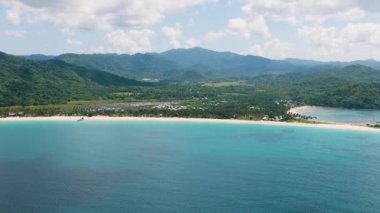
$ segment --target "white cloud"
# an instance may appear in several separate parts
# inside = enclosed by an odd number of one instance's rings
[[[339,29],[335,27],[326,27],[320,26],[308,27],[304,27],[298,30],[298,34],[300,38],[308,42],[312,45],[308,52],[311,58],[330,60],[350,60],[365,59],[371,57],[379,58],[380,54],[378,50],[380,46],[380,24],[374,23],[357,23],[355,24],[349,24]]]
[[[344,22],[358,20],[364,18],[369,10],[368,7],[363,7],[369,1],[349,0],[247,0],[246,4],[242,7],[242,11],[246,14],[246,17],[261,16],[266,20],[269,18],[274,21],[280,21],[299,26],[297,33],[299,37],[308,42],[311,46],[308,51],[311,58],[326,59],[344,59],[356,57],[360,57],[359,53],[351,54],[356,49],[364,49],[363,45],[368,46],[364,48],[371,49],[373,45],[378,45],[380,42],[378,24],[349,24],[343,27],[338,27],[337,25],[327,26],[329,20],[336,20]],[[261,45],[255,45],[250,49],[255,53],[269,57],[277,57],[282,55],[275,54],[269,55],[267,49],[277,49],[273,47],[281,49],[287,49],[286,46],[272,40],[271,46],[268,42]],[[299,53],[298,56],[305,57],[305,54]],[[298,49],[304,49],[300,45]],[[362,52],[361,56],[366,55]]]
[[[380,47],[380,24],[370,23],[359,23],[355,24],[348,24],[341,32],[341,36],[345,38],[350,42],[367,44],[370,45],[377,45],[377,49],[378,48]]]
[[[337,29],[336,27],[304,27],[298,31],[298,35],[312,43],[317,46],[336,47],[340,47],[349,44],[357,43],[358,44],[371,45],[371,46],[375,45],[380,46],[380,24],[372,23],[357,23],[355,24],[349,24],[341,29]]]
[[[117,53],[134,53],[147,52],[152,51],[151,46],[150,40],[155,34],[154,32],[148,29],[143,29],[139,30],[132,30],[128,31],[120,30],[116,30],[106,34],[105,39],[105,44],[96,48],[91,49],[94,52]]]
[[[17,25],[20,24],[21,17],[19,16],[21,16],[20,11],[17,7],[11,9],[6,11],[6,20],[7,20],[13,24]]]
[[[296,6],[297,6],[295,1],[283,0],[249,0],[242,8],[243,12],[250,15],[271,15],[275,14],[279,16],[284,17],[290,16],[294,14],[296,10]]]
[[[247,19],[241,18],[234,18],[229,20],[228,23],[228,30],[229,32],[242,35],[244,38],[248,39],[253,35],[257,35],[265,38],[269,38],[271,35],[268,27],[265,20],[262,16],[254,16],[256,17],[251,17]]]
[[[243,37],[248,38],[251,36],[251,33],[249,29],[248,28],[248,24],[246,20],[242,18],[233,18],[228,21],[228,29],[233,33],[240,33]]]
[[[246,4],[242,7],[242,11],[249,16],[262,16],[266,18],[269,17],[276,21],[281,21],[293,24],[299,24],[306,21],[309,22],[315,22],[322,23],[329,19],[350,20],[354,20],[359,19],[365,16],[365,9],[361,8],[359,0],[248,0]]]
[[[281,41],[277,38],[268,41],[261,45],[255,45],[250,48],[249,53],[260,56],[278,59],[282,59],[288,57],[293,54],[293,46],[291,43],[287,42]]]
[[[66,39],[66,44],[71,45],[83,45],[83,42],[78,40],[70,39]]]
[[[379,12],[380,10],[380,1],[374,0],[358,0],[356,1],[361,8],[369,12]]]
[[[81,34],[87,36],[81,29],[98,31],[89,37],[90,43],[96,42],[100,33],[104,35],[103,41],[97,41],[101,44],[92,50],[96,52],[106,52],[131,53],[152,51],[152,43],[155,32],[148,29],[159,29],[160,38],[165,37],[166,39],[154,39],[154,41],[169,43],[172,48],[191,47],[202,45],[219,48],[248,53],[248,48],[251,53],[273,58],[281,58],[289,55],[319,59],[333,60],[367,58],[371,57],[380,59],[380,22],[376,19],[380,11],[380,1],[370,0],[232,0],[220,1],[218,7],[198,7],[218,0],[188,0],[184,1],[166,0],[110,0],[106,1],[98,0],[0,0],[4,21],[20,26],[8,31],[0,30],[1,35],[28,39],[35,38],[31,36],[25,36],[25,24],[45,23],[32,26],[46,27],[46,23],[57,27],[58,31],[69,38],[65,42],[69,45],[81,45],[81,41],[74,40],[72,35]],[[178,24],[167,22],[159,23],[167,16],[183,12],[190,8],[196,9],[178,20]],[[226,11],[237,5],[241,7],[240,14],[230,17],[226,17]],[[218,20],[208,20],[203,22],[205,14],[217,10],[224,10],[212,16]],[[224,27],[210,30],[210,26],[219,27],[220,20],[227,20]],[[162,48],[165,44],[159,43],[155,47]],[[242,37],[246,39],[232,38],[231,35]],[[82,49],[90,47],[83,45]],[[251,46],[254,41],[256,45]]]
[[[357,5],[354,0],[296,0],[292,1],[295,2],[296,6],[301,10],[297,12],[301,12],[305,14],[320,15],[328,15],[335,14],[339,12],[346,11],[351,9]]]
[[[188,0],[184,1],[162,0],[158,1],[144,0],[110,0],[106,1],[96,0],[65,0],[59,1],[37,0],[0,0],[7,9],[7,19],[11,22],[17,24],[22,21],[35,22],[48,22],[63,28],[99,29],[112,29],[118,26],[134,26],[151,25],[156,23],[162,19],[166,14],[174,13],[193,6],[216,1],[214,0]]]
[[[226,34],[226,32],[216,32],[210,31],[212,32],[208,32],[205,37],[205,39],[204,37],[205,41],[212,41],[223,38]]]
[[[180,24],[176,24],[174,27],[164,26],[161,30],[164,35],[169,42],[172,48],[180,48],[181,46],[179,39],[180,39],[182,32],[182,27]]]
[[[197,46],[201,44],[202,41],[194,38],[191,38],[187,40],[185,44],[185,48],[192,48]]]
[[[64,35],[69,35],[70,36],[75,35],[75,31],[73,29],[67,28],[62,28],[58,30],[60,31],[59,32],[63,34]]]
[[[355,7],[344,11],[338,12],[334,14],[327,16],[326,19],[330,19],[345,20],[349,20],[349,21],[353,20],[357,20],[362,18],[365,17],[366,14],[364,10],[363,10],[359,7]]]
[[[4,32],[5,35],[13,37],[19,38],[23,37],[26,33],[25,31],[21,30],[8,30]]]
[[[341,38],[339,38],[337,30],[335,27],[326,27],[317,26],[313,27],[304,27],[298,30],[298,35],[303,38],[309,41],[313,44],[317,46],[336,47],[344,43],[346,41]]]

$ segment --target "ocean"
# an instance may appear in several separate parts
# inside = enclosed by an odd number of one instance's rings
[[[247,124],[189,123],[146,121],[88,121],[80,122],[58,121],[30,121],[26,122],[0,122],[0,212],[184,212],[378,212],[380,208],[380,132],[350,131],[303,127],[277,126],[264,126]]]

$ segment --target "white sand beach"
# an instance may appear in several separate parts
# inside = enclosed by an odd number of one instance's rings
[[[300,114],[298,113],[302,110],[307,110],[315,108],[320,108],[322,107],[308,106],[299,106],[301,107],[296,107],[292,108],[287,112],[289,113],[296,114]]]
[[[70,116],[53,116],[51,117],[14,117],[0,118],[0,122],[12,122],[35,121],[69,121],[76,122],[83,117],[85,119],[81,122],[92,121],[136,121],[167,122],[184,122],[207,123],[214,123],[237,124],[267,125],[282,126],[299,127],[318,128],[333,129],[342,130],[359,131],[363,131],[380,132],[380,129],[372,128],[364,126],[360,126],[347,124],[319,124],[297,123],[290,122],[270,121],[253,121],[245,120],[223,119],[214,119],[192,118],[174,118],[152,117],[119,117],[97,116],[92,117]]]

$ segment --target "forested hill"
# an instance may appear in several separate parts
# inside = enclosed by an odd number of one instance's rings
[[[380,71],[366,66],[358,65],[353,65],[344,68],[321,72],[309,73],[291,73],[280,75],[267,75],[254,78],[250,81],[257,87],[273,91],[291,99],[303,103],[312,105],[351,108],[355,108],[380,109]]]
[[[177,49],[158,54],[139,54],[131,55],[123,54],[119,55],[115,54],[91,54],[87,55],[75,54],[64,54],[55,58],[69,63],[93,69],[98,69],[117,74],[122,76],[134,78],[157,78],[167,80],[179,75],[177,73],[186,73],[190,71],[211,78],[218,78],[222,77],[226,78],[233,77],[250,77],[268,73],[280,73],[293,72],[298,70],[302,70],[302,67],[284,61],[272,60],[261,57],[253,56],[244,56],[228,52],[217,52],[200,48],[194,48],[190,49]]]
[[[64,54],[53,58],[72,64],[85,67],[91,69],[95,69],[104,71],[130,78],[140,79],[147,78],[157,78],[162,80],[166,80],[181,77],[180,79],[184,78],[189,72],[202,77],[197,80],[204,80],[226,78],[238,78],[242,79],[267,74],[281,74],[293,72],[304,73],[323,71],[344,67],[350,65],[359,64],[369,66],[376,69],[380,69],[380,62],[373,60],[346,62],[325,62],[296,59],[274,60],[262,57],[250,55],[241,55],[230,52],[219,52],[196,47],[188,49],[175,49],[160,53],[151,53],[128,55],[130,54]],[[34,60],[47,60],[52,59],[52,56],[34,55],[24,57]]]
[[[59,60],[39,61],[32,61],[19,57],[13,56],[0,52],[0,106],[17,105],[30,105],[56,103],[61,103],[73,100],[95,99],[107,95],[107,93],[118,87],[139,86],[149,85],[144,83],[134,80],[124,78],[108,73],[102,71],[92,70],[68,64]]]
[[[271,73],[283,73],[303,70],[303,67],[279,60],[273,60],[263,57],[248,55],[244,56],[230,52],[218,52],[197,47],[190,49],[174,49],[160,54],[160,56],[177,63],[186,68],[200,71],[203,73],[209,73],[219,77],[239,77],[256,76]]]
[[[179,69],[179,66],[175,62],[165,59],[154,54],[137,54],[133,55],[123,54],[117,55],[119,54],[64,54],[56,57],[57,60],[61,60],[67,63],[76,65],[92,69],[102,70],[108,72],[122,76],[132,78],[164,78],[164,74],[171,71]]]
[[[203,76],[197,80],[201,80],[219,78],[240,78],[256,76],[271,73],[284,73],[304,70],[302,66],[294,65],[285,61],[267,59],[262,57],[252,56],[244,56],[228,52],[218,52],[200,48],[192,48],[190,49],[178,49],[172,50],[162,53],[152,53],[128,55],[129,54],[65,54],[54,57],[55,59],[63,61],[67,63],[92,69],[100,70],[126,77],[138,79],[149,78],[153,79],[169,80],[173,79],[186,81],[192,79],[183,79],[188,73],[192,73],[198,76]],[[36,55],[24,56],[24,57],[33,60],[50,60],[51,56]]]
[[[277,75],[264,75],[253,78],[253,82],[258,85],[265,86],[274,87],[291,86],[298,86],[303,85],[309,88],[317,88],[330,87],[338,85],[353,83],[380,83],[380,71],[366,66],[360,65],[352,65],[342,68],[329,70],[318,72],[312,72],[296,73],[296,72]]]
[[[163,81],[158,84],[146,83],[129,79],[113,74],[67,63],[56,58],[52,60],[41,60],[45,57],[38,56],[39,61],[34,61],[20,57],[12,56],[0,52],[0,106],[29,105],[40,105],[62,103],[75,100],[100,100],[107,99],[106,102],[157,101],[177,101],[189,104],[187,113],[205,116],[213,116],[220,112],[224,115],[227,111],[229,116],[221,116],[231,118],[235,115],[245,116],[249,115],[251,109],[261,109],[265,111],[257,112],[256,117],[277,112],[285,113],[289,103],[336,107],[353,108],[380,109],[380,71],[366,66],[356,65],[335,69],[331,67],[322,71],[300,71],[270,74],[266,74],[242,80],[230,79],[205,79],[210,73],[201,73],[193,69],[180,69],[170,62],[168,55],[182,54],[170,52],[164,53],[166,59],[159,58],[165,67],[164,62],[173,65],[173,70],[160,70],[165,74],[168,81]],[[204,63],[217,64],[219,53],[210,53],[203,50],[194,49]],[[141,63],[146,67],[153,66],[158,57],[164,56],[150,55],[137,55],[141,60],[137,64]],[[187,66],[194,63],[193,57],[187,58],[183,56],[173,60],[180,61]],[[233,53],[223,53],[226,61],[228,57],[234,57]],[[73,57],[80,62],[82,57],[77,58],[77,55],[68,55],[64,57]],[[265,58],[256,58],[264,64],[268,62]],[[150,115],[157,115],[163,112],[152,108],[155,113]],[[83,57],[92,61],[93,57],[89,54]],[[150,57],[151,64],[142,63],[148,59],[144,57]],[[228,65],[215,65],[214,69]],[[109,55],[99,55],[101,59]],[[114,60],[114,57],[110,57],[106,60]],[[100,59],[96,62],[102,66]],[[178,113],[174,109],[171,113]],[[88,63],[85,59],[82,63]],[[130,56],[119,56],[128,58]],[[187,81],[185,85],[182,81]]]

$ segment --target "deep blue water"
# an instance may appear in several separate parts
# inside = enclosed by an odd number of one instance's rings
[[[379,212],[380,206],[380,134],[372,132],[339,131],[326,129],[236,124],[134,122],[108,121],[98,122],[8,122],[0,123],[0,212],[260,212]]]

